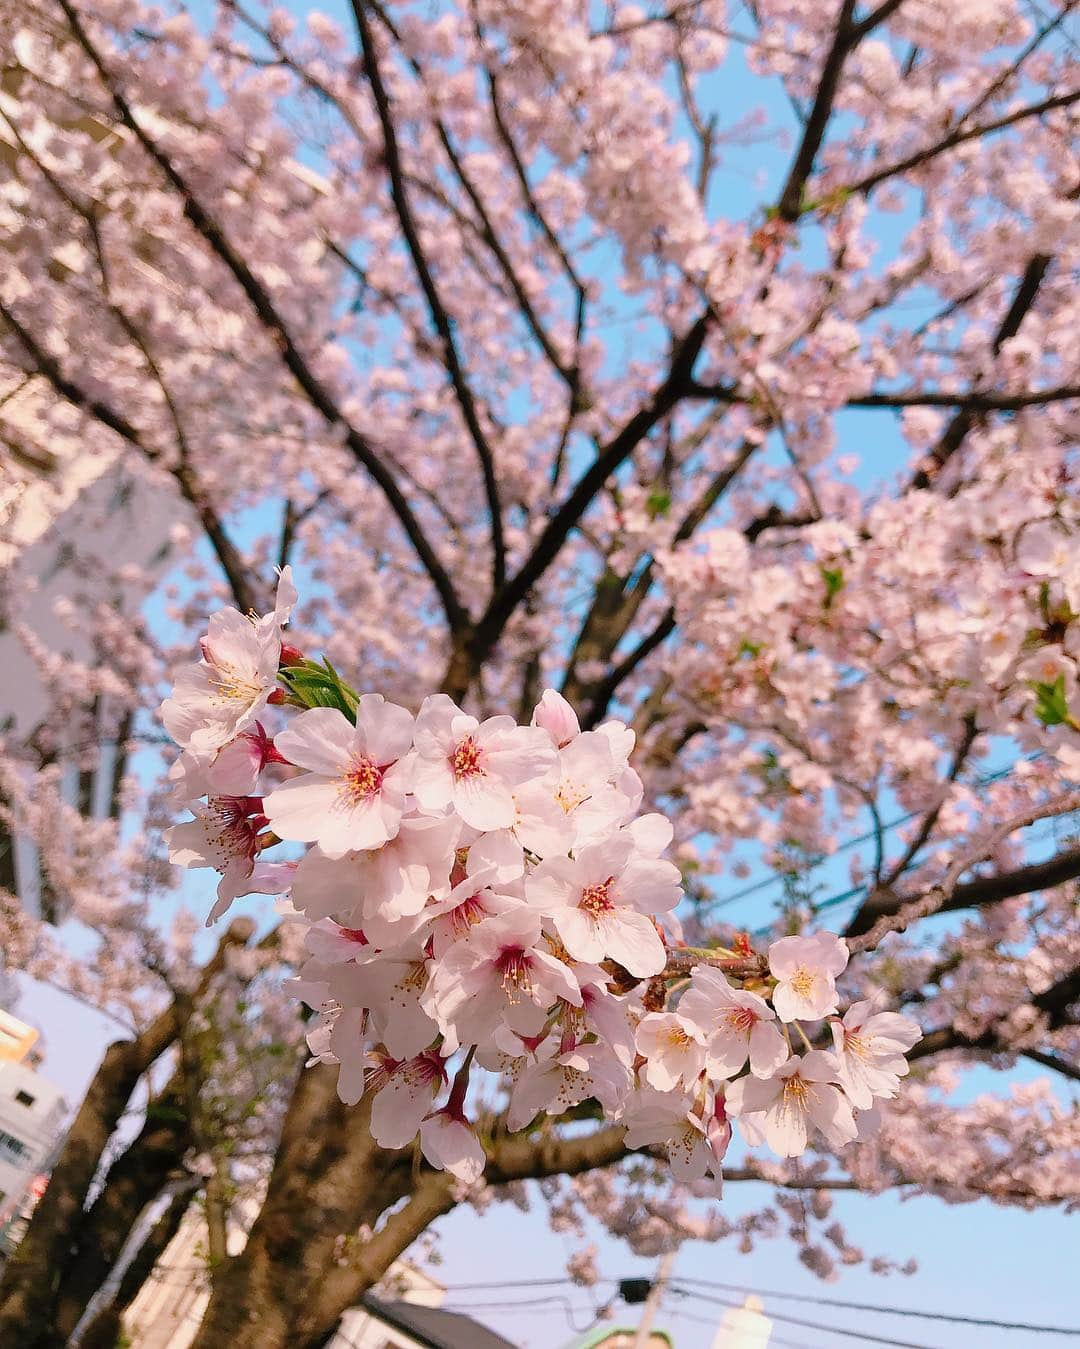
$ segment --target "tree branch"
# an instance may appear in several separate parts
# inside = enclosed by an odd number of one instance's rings
[[[234,277],[300,388],[330,427],[343,427],[347,446],[383,492],[439,596],[451,633],[455,634],[468,628],[468,618],[450,579],[421,528],[411,506],[365,436],[347,420],[322,382],[318,379],[297,346],[268,293],[195,196],[176,166],[138,121],[94,45],[71,0],[58,0],[74,35],[98,73],[119,116],[183,201],[184,215]]]
[[[541,534],[532,552],[521,568],[493,598],[484,615],[477,623],[470,655],[475,664],[479,664],[491,650],[517,606],[559,554],[564,543],[610,475],[615,472],[641,441],[674,407],[689,387],[694,365],[703,345],[710,321],[707,311],[699,318],[676,346],[667,376],[650,399],[599,452]]]
[[[65,376],[57,359],[42,346],[4,302],[0,300],[0,317],[15,334],[35,365],[37,373],[44,377],[56,393],[91,416],[154,463],[159,459],[158,451],[145,443],[139,431],[126,419],[100,400],[89,395],[74,382]],[[252,578],[238,551],[227,534],[217,514],[206,498],[189,464],[182,457],[180,462],[167,470],[177,483],[184,498],[195,510],[225,575],[235,602],[242,613],[257,608],[258,599]]]
[[[870,950],[889,932],[904,930],[911,922],[948,910],[949,906],[971,907],[971,890],[956,904],[959,877],[967,870],[992,853],[1010,834],[1039,820],[1070,813],[1080,809],[1080,791],[1063,794],[1039,806],[1030,807],[1016,816],[997,825],[969,852],[963,854],[951,864],[942,880],[920,896],[899,896],[888,890],[875,891],[884,907],[877,917],[867,914],[869,900],[859,909],[845,933],[852,954]],[[1006,894],[998,893],[997,898],[1005,898]]]
[[[1023,1057],[1059,1073],[1076,1081],[1080,1081],[1080,1065],[1065,1059],[1054,1053],[1037,1049],[1026,1049],[1022,1051]]]
[[[669,607],[661,619],[609,673],[595,688],[588,713],[583,723],[584,730],[595,726],[605,715],[618,688],[675,630],[676,618],[674,609]]]
[[[866,194],[887,179],[909,171],[961,144],[1006,128],[1020,121],[1060,108],[1067,107],[1080,100],[1080,89],[1049,97],[1039,103],[1016,110],[990,122],[964,130],[958,128],[933,145],[882,168],[843,188],[847,194]]]
[[[1080,877],[1080,848],[1065,849],[1047,860],[993,876],[981,877],[955,886],[951,895],[935,912],[947,913],[981,906],[1052,888]],[[886,888],[871,893],[852,919],[844,933],[845,937],[857,937],[868,931],[878,919],[898,913],[903,906],[912,900]]]
[[[1062,401],[1080,399],[1080,385],[1010,394],[997,394],[986,392],[952,393],[928,390],[892,393],[871,391],[867,394],[849,399],[844,406],[862,408],[955,407],[971,412],[1012,411]]]
[[[479,420],[477,408],[457,350],[450,318],[442,302],[414,221],[406,189],[400,152],[394,125],[389,95],[381,75],[374,39],[365,10],[366,0],[352,0],[351,8],[355,19],[364,59],[364,68],[372,93],[383,136],[385,160],[396,214],[435,329],[442,343],[445,367],[481,467],[491,524],[493,556],[493,590],[498,591],[506,580],[506,558],[501,507],[492,451]]]
[[[840,10],[832,44],[823,64],[814,101],[804,129],[802,138],[779,198],[776,213],[779,219],[793,225],[802,214],[804,190],[823,140],[838,88],[843,63],[853,46],[863,35],[852,24],[856,0],[843,0]]]

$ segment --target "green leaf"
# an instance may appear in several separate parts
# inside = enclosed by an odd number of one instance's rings
[[[649,495],[646,505],[649,516],[653,519],[666,516],[672,503],[671,494],[664,490],[654,490]]]
[[[825,585],[826,592],[824,607],[828,610],[832,605],[835,598],[845,586],[845,578],[842,570],[821,567],[820,571]]]
[[[1030,686],[1036,694],[1035,716],[1045,726],[1049,727],[1062,724],[1073,724],[1073,719],[1069,711],[1065,693],[1065,677],[1063,673],[1051,684],[1032,682]]]
[[[358,695],[338,674],[328,660],[321,663],[306,661],[279,670],[278,679],[294,705],[306,708],[329,707],[339,710],[354,724]]]

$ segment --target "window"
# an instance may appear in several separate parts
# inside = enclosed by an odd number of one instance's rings
[[[27,1107],[33,1106],[36,1098],[23,1089],[16,1092],[15,1099],[17,1102]]]
[[[8,1161],[20,1161],[24,1158],[29,1156],[30,1150],[21,1140],[0,1129],[0,1158],[5,1156]]]

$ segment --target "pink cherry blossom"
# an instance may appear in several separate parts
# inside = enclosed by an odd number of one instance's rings
[[[779,1019],[790,1022],[799,1019],[816,1020],[836,1012],[837,1004],[835,978],[846,968],[849,953],[845,942],[828,933],[820,932],[808,937],[794,936],[781,939],[770,946],[769,967],[778,984],[773,993],[773,1005]]]
[[[531,725],[547,731],[556,749],[562,749],[580,734],[580,724],[576,712],[563,696],[554,689],[548,688],[543,693],[532,714]]]
[[[290,886],[296,865],[285,863],[256,863],[260,848],[260,831],[267,825],[259,798],[211,797],[205,805],[193,803],[194,819],[171,827],[164,832],[170,859],[174,864],[187,867],[210,867],[222,873],[217,889],[218,898],[207,919],[208,926],[222,916],[238,896],[250,893],[279,893]]]
[[[616,785],[625,769],[613,752],[610,738],[598,730],[576,735],[558,751],[557,762],[550,777],[528,783],[515,793],[517,816],[515,831],[525,846],[538,855],[546,856],[578,848],[588,841],[603,837],[628,819],[637,803]]]
[[[281,643],[281,626],[288,618],[296,598],[289,568],[285,568],[280,577],[276,612],[254,622],[233,609],[222,609],[211,617],[206,636],[201,640],[202,659],[197,665],[184,667],[176,677],[173,692],[161,705],[160,714],[168,732],[177,743],[201,754],[218,750],[255,721],[275,687]]]
[[[377,1078],[369,1083],[368,1089],[372,1091],[371,1133],[378,1144],[386,1148],[401,1148],[412,1142],[446,1081],[446,1073],[442,1059],[435,1053],[424,1053],[402,1062],[384,1059],[382,1069]]]
[[[721,972],[709,966],[699,965],[693,970],[690,987],[679,1001],[680,1014],[695,1027],[706,1043],[709,1072],[719,1078],[730,1078],[740,1071],[749,1056],[750,1070],[756,1077],[769,1078],[789,1056],[788,1046],[776,1023],[776,1012],[757,993],[733,987]]]
[[[513,1087],[507,1119],[511,1130],[521,1129],[540,1112],[558,1115],[594,1095],[606,1109],[614,1111],[626,1091],[629,1079],[628,1069],[604,1046],[598,1043],[547,1050],[530,1065],[520,1070]]]
[[[711,1177],[715,1183],[714,1194],[719,1196],[722,1177],[721,1164],[730,1136],[730,1130],[713,1130],[693,1107],[689,1098],[677,1091],[660,1091],[647,1087],[636,1093],[624,1116],[627,1146],[632,1149],[660,1146],[664,1148],[673,1176],[684,1184],[694,1184]]]
[[[493,717],[482,723],[460,711],[447,695],[437,694],[425,699],[416,722],[415,744],[419,756],[412,789],[424,810],[440,810],[451,805],[466,823],[479,830],[507,829],[514,821],[513,787],[540,774],[553,765],[555,753],[546,732],[517,726],[511,717]]]
[[[893,1099],[900,1090],[900,1078],[908,1074],[908,1065],[904,1056],[923,1035],[919,1025],[910,1018],[894,1012],[876,1011],[872,1002],[865,1000],[852,1004],[841,1019],[830,1021],[839,1081],[852,1104],[861,1110],[870,1110],[875,1099]]]
[[[428,1162],[437,1169],[446,1171],[468,1184],[474,1184],[483,1174],[486,1159],[483,1148],[475,1134],[463,1117],[455,1115],[448,1109],[443,1109],[430,1116],[419,1125],[420,1148]]]
[[[818,1128],[833,1147],[841,1147],[856,1137],[856,1127],[851,1107],[837,1085],[838,1068],[832,1056],[817,1050],[790,1059],[778,1069],[773,1077],[766,1079],[749,1076],[738,1079],[726,1088],[726,1112],[754,1131],[760,1119],[760,1130],[771,1148],[781,1157],[799,1157],[806,1149],[811,1129]]]
[[[446,1034],[452,1026],[460,1044],[484,1043],[500,1021],[521,1034],[535,1034],[542,1028],[548,1010],[559,998],[579,1007],[583,999],[577,982],[566,965],[552,956],[541,944],[541,915],[523,903],[505,912],[485,919],[470,930],[467,937],[445,952],[433,981],[431,998],[436,1015]]]
[[[1041,520],[1032,523],[1023,529],[1018,541],[1016,556],[1018,565],[1030,575],[1055,579],[1067,574],[1076,557],[1076,538],[1068,533],[1060,523],[1048,520]]]
[[[559,936],[575,959],[593,962],[612,957],[639,978],[657,974],[665,964],[664,946],[648,914],[671,910],[679,899],[679,874],[670,863],[635,857],[632,838],[620,833],[605,841],[584,846],[574,859],[558,857],[541,861],[525,884],[528,901],[549,916]]]
[[[646,1061],[643,1071],[645,1081],[651,1086],[661,1091],[670,1091],[678,1086],[691,1087],[705,1067],[705,1046],[703,1038],[693,1022],[676,1013],[648,1013],[640,1020],[636,1032],[636,1048]]]
[[[275,737],[275,747],[288,762],[310,771],[283,784],[265,798],[264,807],[272,829],[280,838],[317,843],[328,858],[342,858],[348,851],[378,848],[397,834],[411,780],[412,762],[408,755],[412,738],[413,719],[405,709],[384,700],[380,694],[365,694],[359,699],[354,728],[337,708],[315,708],[300,714],[289,728]]]

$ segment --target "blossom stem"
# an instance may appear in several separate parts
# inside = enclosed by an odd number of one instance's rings
[[[463,1106],[469,1082],[471,1066],[477,1047],[473,1045],[469,1049],[462,1063],[456,1073],[447,1104],[445,1108],[450,1115],[457,1117],[463,1117],[464,1113]]]

